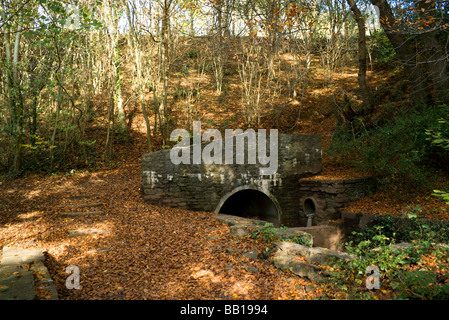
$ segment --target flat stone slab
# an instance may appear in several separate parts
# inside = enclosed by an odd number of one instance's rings
[[[76,216],[89,215],[93,215],[95,216],[104,214],[104,211],[85,211],[83,212],[68,212],[62,213],[59,215],[64,216]]]
[[[263,226],[267,221],[245,218],[231,215],[223,214],[218,214],[211,217],[215,219],[230,226],[239,225],[254,225],[254,224],[258,225]]]
[[[63,205],[59,205],[56,207],[61,208],[79,208],[94,207],[98,207],[103,205],[103,203],[81,203],[83,204],[79,204]]]
[[[89,235],[104,234],[109,233],[113,231],[113,229],[102,229],[88,228],[90,229],[85,229],[69,230],[69,237],[76,237],[78,236]]]
[[[5,266],[6,265],[19,266],[33,263],[34,262],[44,261],[45,258],[42,252],[38,249],[25,249],[16,247],[12,247],[4,246],[3,249],[3,255],[1,265]]]
[[[350,255],[346,253],[318,247],[310,247],[290,242],[275,242],[276,250],[273,258],[273,262],[276,267],[283,269],[288,269],[293,273],[301,277],[305,277],[312,281],[321,282],[325,280],[327,276],[326,271],[320,266],[329,266],[334,265],[336,261],[341,259],[346,260],[356,259],[355,255]]]
[[[277,248],[276,253],[277,255],[281,255],[302,256],[306,258],[308,262],[314,263],[318,263],[321,265],[333,265],[336,260],[340,259],[345,260],[349,260],[356,259],[356,256],[350,255],[346,253],[319,247],[310,247],[290,242],[274,242]]]
[[[312,281],[319,282],[324,281],[325,277],[320,273],[324,270],[321,267],[313,264],[302,261],[297,260],[297,256],[288,255],[284,254],[282,255],[276,255],[273,259],[274,265],[282,270],[288,269],[294,274],[304,278],[307,278]]]
[[[58,295],[56,289],[48,271],[44,264],[45,258],[44,254],[38,249],[26,249],[15,247],[4,246],[2,249],[2,260],[0,264],[0,300],[58,300]],[[35,290],[38,288],[39,293]]]
[[[17,267],[11,266],[2,266],[0,269],[0,300],[34,300],[36,296],[33,273],[31,271]]]
[[[213,215],[212,217],[221,222],[228,225],[230,228],[230,235],[234,237],[244,237],[251,233],[251,231],[257,230],[264,227],[269,222],[267,221],[245,218],[231,215],[223,214]],[[276,230],[276,233],[279,238],[286,236],[288,237],[297,236],[303,236],[312,246],[313,242],[313,236],[309,233],[301,230],[297,230],[297,228],[290,228],[284,229],[272,227]]]

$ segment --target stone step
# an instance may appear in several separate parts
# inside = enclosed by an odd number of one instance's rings
[[[87,199],[94,197],[90,195],[72,195],[74,196],[70,196],[66,199],[70,200],[74,200]]]
[[[39,249],[26,249],[15,247],[4,246],[2,249],[2,259],[0,265],[0,300],[58,300],[58,295],[54,284],[47,269],[44,264],[45,256]]]
[[[115,250],[111,248],[104,248],[102,249],[95,249],[87,251],[87,254],[96,254],[106,252],[110,252]]]
[[[33,273],[29,270],[14,266],[1,266],[0,269],[0,300],[34,300],[36,296],[35,286]]]
[[[104,234],[109,233],[113,231],[113,229],[103,229],[90,228],[86,229],[83,229],[69,230],[69,237],[74,237],[86,235],[91,235]]]
[[[35,249],[26,249],[15,247],[4,246],[2,252],[2,259],[0,265],[15,266],[19,266],[29,264],[36,262],[42,261],[46,260],[41,250]]]
[[[96,216],[104,214],[104,211],[85,211],[81,212],[69,212],[61,213],[60,216],[74,216],[91,215],[96,215]]]
[[[61,208],[79,208],[94,207],[98,207],[103,205],[103,203],[81,203],[83,204],[79,204],[63,205],[59,205],[56,207]]]

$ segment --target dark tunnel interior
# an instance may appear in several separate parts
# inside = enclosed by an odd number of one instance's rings
[[[279,219],[278,212],[274,203],[269,197],[262,192],[250,189],[246,189],[237,192],[229,197],[224,203],[220,209],[219,213],[227,214],[247,218],[262,220],[273,223],[274,227],[279,227]]]

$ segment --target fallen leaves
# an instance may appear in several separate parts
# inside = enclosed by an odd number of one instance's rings
[[[39,177],[39,183],[31,176],[12,181],[5,181],[6,187],[0,190],[2,202],[7,204],[9,215],[0,217],[0,223],[8,227],[0,229],[0,244],[14,244],[25,247],[37,247],[45,251],[46,257],[45,263],[55,283],[60,299],[81,299],[86,300],[107,299],[313,299],[313,293],[305,294],[304,290],[299,290],[294,286],[308,282],[280,271],[267,261],[250,261],[240,255],[256,247],[263,250],[266,245],[249,240],[234,241],[229,235],[229,227],[217,221],[208,213],[153,206],[143,203],[139,188],[134,187],[140,183],[140,164],[136,161],[131,169],[97,172],[91,175],[101,176],[102,183],[91,184],[92,178],[89,173],[74,174],[69,177]],[[61,217],[67,206],[88,202],[93,203],[103,203],[104,215]],[[67,276],[65,270],[70,264],[80,268],[80,290],[70,290],[65,287]],[[113,229],[112,233],[69,237],[69,231],[80,228],[102,228]],[[39,296],[45,298],[48,294],[44,287],[39,287]],[[249,272],[247,266],[254,267],[257,272]],[[4,191],[12,189],[13,184],[15,191],[10,193]],[[35,194],[35,197],[23,197],[28,194]],[[88,200],[77,195],[89,196]],[[41,190],[38,194],[32,191]]]

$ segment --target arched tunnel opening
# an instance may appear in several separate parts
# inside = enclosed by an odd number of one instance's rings
[[[273,201],[264,193],[256,190],[246,189],[237,192],[225,200],[219,211],[219,213],[254,219],[262,220],[273,223],[274,227],[279,227],[279,213]]]

